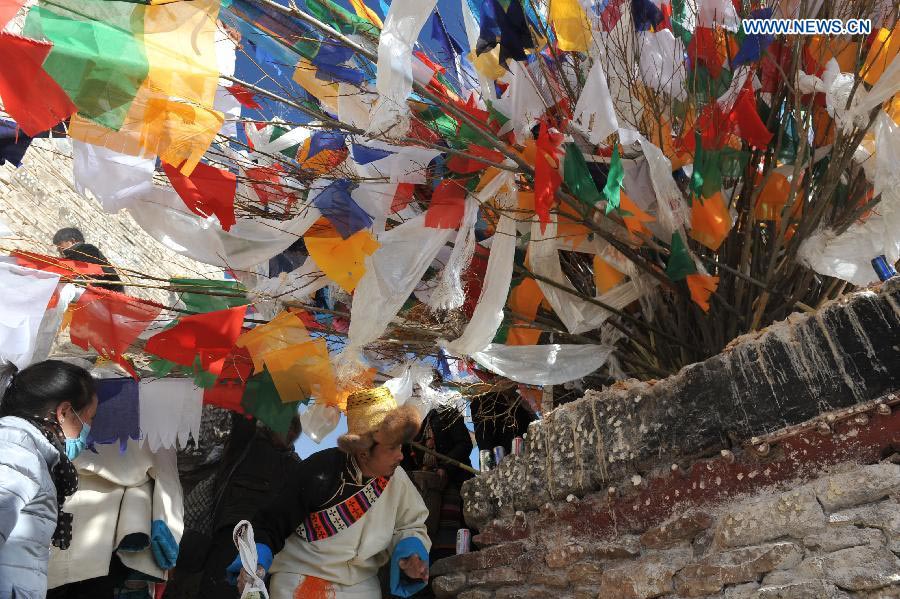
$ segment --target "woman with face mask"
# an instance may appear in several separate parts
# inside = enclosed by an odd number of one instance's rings
[[[77,474],[71,461],[83,450],[97,406],[93,380],[86,370],[66,362],[47,360],[29,366],[12,377],[0,401],[0,599],[43,599],[47,591],[47,566],[51,544],[66,550],[71,540],[72,516],[62,510],[65,498],[77,489]]]

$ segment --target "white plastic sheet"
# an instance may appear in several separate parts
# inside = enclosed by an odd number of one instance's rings
[[[454,241],[454,245],[449,258],[438,277],[437,285],[426,302],[433,310],[449,310],[461,307],[466,299],[461,278],[464,271],[470,264],[475,252],[475,226],[477,219],[479,205],[477,199],[470,195],[466,198],[463,218]]]
[[[510,346],[498,344],[491,344],[482,351],[473,354],[472,358],[482,366],[494,373],[519,383],[539,386],[556,385],[583,378],[600,368],[606,362],[613,350],[614,346],[594,345],[566,345]]]
[[[699,0],[699,4],[698,25],[703,27],[714,28],[719,25],[732,32],[737,32],[739,25],[739,18],[731,0]]]
[[[410,124],[409,110],[407,99],[412,90],[413,78],[412,66],[413,56],[413,49],[422,28],[434,9],[437,0],[394,0],[389,8],[379,39],[376,87],[379,96],[374,108],[368,131],[372,133],[383,133],[392,137],[400,137],[407,134]]]
[[[553,285],[537,280],[538,284],[545,297],[570,333],[577,334],[598,328],[611,314],[608,310],[586,301]],[[536,274],[574,291],[573,287],[563,274],[557,248],[557,227],[555,215],[551,215],[551,220],[542,234],[540,223],[535,219],[532,223],[529,257],[531,270]]]
[[[203,391],[195,385],[192,379],[166,378],[153,380],[141,380],[139,387],[139,400],[142,443],[146,443],[152,452],[157,452],[161,448],[170,449],[175,447],[176,441],[181,448],[185,448],[190,437],[199,439],[203,399]]]
[[[423,214],[385,233],[379,240],[380,246],[377,251],[366,259],[366,271],[357,285],[353,297],[347,347],[344,352],[349,356],[363,347],[379,338],[408,298],[439,250],[447,242],[451,231],[425,227],[425,215]]]
[[[355,167],[360,177],[372,179],[387,177],[390,183],[403,183],[422,184],[426,183],[425,170],[429,163],[437,156],[441,154],[441,150],[411,146],[399,146],[375,140],[366,140],[364,145],[369,148],[391,151],[389,155],[381,159],[362,165],[357,164]]]
[[[457,339],[450,342],[441,340],[441,346],[453,355],[467,356],[485,348],[495,336],[503,320],[503,309],[507,299],[513,270],[516,241],[516,222],[504,211],[500,217],[491,248],[481,293],[473,314],[462,335]]]
[[[649,168],[650,179],[657,199],[657,219],[660,226],[667,235],[671,236],[673,232],[683,227],[690,222],[690,212],[679,189],[672,176],[672,170],[671,163],[659,147],[650,142],[643,136],[639,135],[638,140]]]
[[[293,220],[283,221],[239,218],[229,232],[223,231],[214,217],[205,219],[190,212],[175,192],[167,188],[154,188],[148,195],[130,207],[129,212],[137,223],[149,234],[162,244],[176,252],[203,263],[234,269],[250,269],[285,250],[309,229],[322,214],[315,207],[305,207]]]
[[[76,190],[83,195],[89,190],[98,200],[106,212],[114,213],[131,205],[152,190],[156,158],[126,155],[101,146],[95,146],[72,138],[73,160],[73,180]]]
[[[618,122],[602,64],[602,60],[596,58],[586,80],[584,87],[574,110],[574,119],[587,134],[591,143],[598,145],[619,128]]]
[[[535,81],[541,80],[532,78],[525,63],[511,60],[508,65],[509,71],[501,80],[510,86],[502,97],[493,102],[493,106],[510,119],[500,130],[501,135],[511,130],[519,140],[527,134],[541,115],[546,111],[547,107],[541,96],[535,87]]]
[[[296,301],[305,301],[314,293],[328,284],[329,280],[318,268],[312,259],[307,259],[303,265],[292,271],[270,278],[262,278],[248,291],[248,296],[252,302],[271,299],[283,301],[291,300]]]
[[[644,83],[653,89],[669,94],[673,98],[682,100],[686,97],[685,82],[686,74],[684,64],[685,49],[682,41],[674,36],[671,30],[666,29],[655,32],[647,31],[639,33],[639,69]]]
[[[84,293],[84,288],[69,283],[58,286],[58,301],[55,307],[47,309],[42,319],[36,336],[34,352],[30,362],[34,363],[48,359],[54,343],[59,335],[63,317],[69,305]]]
[[[30,364],[35,350],[37,336],[46,308],[60,280],[60,275],[21,267],[12,264],[0,262],[0,364],[10,362],[20,369],[24,368]]]
[[[875,256],[884,255],[891,264],[900,260],[900,174],[897,167],[900,162],[900,129],[888,115],[883,112],[877,117],[873,130],[875,138],[875,156],[868,159],[874,162],[874,191],[881,194],[882,198],[875,211],[862,223],[855,223],[839,236],[828,230],[817,231],[801,244],[797,255],[801,261],[820,274],[836,277],[861,287],[879,280],[870,262]]]
[[[223,125],[219,132],[220,135],[233,139],[237,137],[237,124],[240,119],[242,107],[240,103],[226,88],[232,85],[231,81],[224,77],[234,77],[235,71],[237,46],[233,39],[222,28],[217,28],[215,35],[215,49],[218,69],[221,76],[215,94],[213,105],[214,109],[223,113],[224,117]]]
[[[303,433],[310,437],[314,442],[319,443],[336,428],[340,420],[340,411],[337,407],[329,405],[315,403],[300,415],[300,419]]]
[[[242,520],[235,527],[233,531],[233,542],[238,550],[243,570],[249,575],[249,580],[242,592],[241,599],[268,599],[268,594],[264,583],[257,574],[258,558],[252,525],[246,520]]]

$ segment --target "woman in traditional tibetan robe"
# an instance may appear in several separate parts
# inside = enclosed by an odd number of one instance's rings
[[[378,388],[352,394],[347,401],[348,433],[338,439],[339,448],[321,451],[304,460],[297,480],[291,481],[279,496],[253,520],[260,566],[272,575],[269,586],[271,599],[331,597],[335,599],[381,599],[378,570],[390,561],[391,594],[406,598],[424,587],[428,578],[428,551],[431,544],[426,531],[427,509],[419,493],[399,464],[402,460],[401,446],[416,434],[421,419],[413,406],[397,407],[388,389]],[[228,571],[236,575],[241,565],[237,560]],[[238,587],[243,589],[243,575]]]

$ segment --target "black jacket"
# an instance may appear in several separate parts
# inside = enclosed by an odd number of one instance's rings
[[[63,250],[64,256],[69,259],[94,264],[99,264],[103,266],[104,275],[95,275],[94,278],[107,281],[121,283],[121,280],[116,270],[111,266],[106,258],[98,248],[92,244],[80,243]],[[95,286],[124,294],[125,289],[123,285],[114,283],[110,284],[103,284],[99,283]]]
[[[471,436],[461,413],[453,408],[439,410],[435,408],[427,414],[420,430],[415,439],[419,443],[424,443],[426,436],[426,428],[430,426],[434,436],[434,448],[436,452],[468,465],[473,447]],[[425,456],[421,452],[409,446],[404,446],[404,458],[403,467],[408,471],[422,469]],[[471,473],[442,461],[438,459],[435,468],[441,468],[447,471],[449,481],[459,485],[473,476]]]

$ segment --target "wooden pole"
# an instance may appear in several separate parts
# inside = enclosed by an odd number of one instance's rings
[[[410,442],[409,445],[416,449],[432,455],[441,460],[476,475],[480,475],[480,472],[469,465],[467,465],[454,459],[439,453],[417,442]]]

